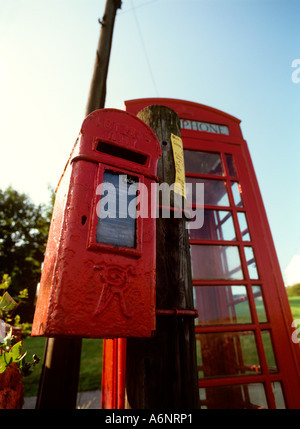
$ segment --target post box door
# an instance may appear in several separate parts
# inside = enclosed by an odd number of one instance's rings
[[[155,219],[150,216],[153,186],[155,182],[157,162],[161,154],[159,142],[150,128],[134,116],[116,109],[101,109],[90,114],[83,123],[79,136],[58,186],[33,326],[32,335],[59,336],[74,336],[98,338],[109,338],[135,336],[148,338],[155,329],[155,266],[156,230]]]

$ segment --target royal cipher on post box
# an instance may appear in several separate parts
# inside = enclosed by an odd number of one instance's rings
[[[32,330],[32,336],[75,336],[95,338],[132,337],[149,337],[155,328],[155,286],[156,220],[150,213],[153,204],[156,178],[157,161],[161,155],[160,145],[155,135],[147,125],[136,117],[123,111],[114,109],[101,109],[91,113],[84,121],[79,135],[57,188],[55,204],[50,229]],[[142,186],[150,192],[140,192]]]

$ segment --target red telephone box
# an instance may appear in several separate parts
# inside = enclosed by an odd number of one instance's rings
[[[74,336],[98,338],[106,338],[134,336],[149,337],[155,328],[155,255],[156,232],[155,219],[150,217],[152,185],[156,180],[157,161],[161,154],[160,145],[155,135],[149,127],[133,115],[116,109],[103,109],[92,112],[84,121],[79,136],[58,186],[32,330],[32,336]]]
[[[204,183],[204,225],[199,229],[190,229],[190,239],[195,306],[199,315],[195,322],[197,348],[198,378],[201,408],[213,409],[230,408],[240,409],[251,408],[300,408],[300,347],[292,341],[293,328],[291,312],[261,195],[247,145],[240,128],[240,120],[219,110],[196,103],[172,99],[154,99],[126,100],[126,110],[134,115],[147,106],[158,104],[172,108],[178,115],[181,121],[181,134],[184,148],[186,183]],[[126,358],[126,340],[120,339],[105,343],[104,353],[114,355],[115,368],[109,368],[104,360],[104,378],[102,406],[120,408],[124,405],[124,362]],[[191,205],[194,210],[196,198]],[[114,382],[115,390],[110,388]]]

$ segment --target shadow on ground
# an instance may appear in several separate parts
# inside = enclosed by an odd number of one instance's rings
[[[80,392],[78,393],[77,398],[77,407],[75,408],[82,409],[100,409],[101,401],[101,391],[99,390],[94,390],[96,391]],[[25,396],[24,401],[23,409],[35,409],[36,401],[37,397],[26,397]]]

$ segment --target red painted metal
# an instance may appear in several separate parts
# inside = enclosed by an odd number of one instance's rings
[[[125,105],[128,112],[136,114],[148,105],[163,105],[173,109],[181,120],[181,132],[184,149],[198,152],[219,154],[224,169],[222,174],[191,172],[186,169],[186,177],[201,180],[209,179],[224,184],[228,197],[228,204],[216,205],[210,202],[204,206],[206,211],[229,212],[232,218],[235,232],[235,240],[222,240],[218,237],[209,237],[202,239],[191,239],[189,244],[207,246],[233,246],[238,249],[238,253],[241,263],[242,278],[194,278],[195,305],[200,315],[202,308],[213,315],[218,306],[211,301],[205,301],[201,307],[197,307],[196,296],[200,288],[229,287],[244,287],[247,293],[245,302],[249,305],[251,321],[201,325],[195,320],[198,360],[202,362],[199,369],[200,406],[206,408],[300,408],[300,345],[292,342],[292,316],[263,202],[248,147],[240,128],[240,120],[219,110],[203,105],[182,100],[158,98],[125,101]],[[248,269],[245,251],[247,247],[252,247],[256,261],[257,277],[253,279]],[[246,215],[250,234],[248,241],[243,240],[243,232],[239,226],[238,216],[242,213]],[[258,355],[257,361],[242,348],[248,337],[254,338],[253,349]],[[236,206],[231,187],[236,182],[243,199],[243,206]],[[234,301],[232,297],[226,301],[215,301],[224,309],[238,305],[239,300]],[[257,301],[258,297],[265,308],[266,320],[261,320],[258,312]],[[234,159],[236,174],[231,171],[226,160],[228,154]],[[194,268],[205,262],[192,256]],[[261,286],[261,297],[251,288]],[[266,333],[270,336],[270,342],[265,343]],[[211,339],[202,343],[201,338]],[[274,360],[271,353],[273,349]]]
[[[114,339],[105,339],[103,342],[103,366],[102,377],[101,400],[101,409],[121,409],[125,408],[125,379],[126,357],[126,338],[116,338]]]
[[[47,247],[32,331],[32,336],[74,336],[98,338],[109,338],[133,336],[148,337],[155,328],[155,255],[156,231],[155,220],[150,216],[137,219],[134,233],[136,243],[131,247],[124,244],[107,244],[96,239],[97,229],[99,225],[97,210],[101,197],[98,186],[102,183],[105,172],[134,177],[150,191],[141,204],[147,203],[150,214],[151,185],[156,179],[157,161],[161,154],[159,142],[150,128],[136,117],[126,112],[114,109],[103,109],[92,112],[84,121],[79,135],[57,189],[56,198]],[[118,223],[114,229],[118,230]],[[118,366],[115,360],[114,367]]]

